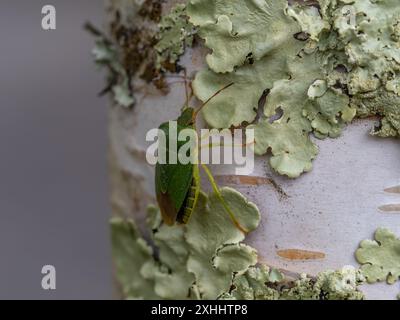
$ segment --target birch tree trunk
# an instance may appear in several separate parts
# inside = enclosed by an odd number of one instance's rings
[[[259,207],[262,214],[261,226],[247,238],[246,242],[258,250],[260,262],[295,273],[316,274],[327,269],[338,269],[345,265],[359,266],[353,255],[361,240],[372,238],[377,226],[390,228],[395,234],[400,234],[399,212],[400,194],[384,191],[400,184],[400,154],[399,141],[394,139],[380,139],[372,137],[368,134],[375,119],[355,120],[338,139],[315,140],[321,152],[314,162],[312,171],[294,180],[277,175],[266,164],[265,157],[256,158],[256,167],[252,176],[247,178],[235,176],[231,166],[214,166],[212,170],[220,185],[230,186],[240,191]],[[170,91],[166,95],[140,79],[135,82],[135,97],[137,102],[132,110],[115,106],[110,107],[110,166],[113,215],[134,218],[142,227],[147,206],[155,203],[154,168],[146,162],[145,154],[148,144],[145,138],[148,131],[171,119],[176,119],[186,99],[184,85],[180,82],[169,79],[168,82],[178,82],[169,85]],[[180,61],[190,77],[204,65],[206,50],[199,44],[192,49],[188,49]],[[366,285],[363,289],[369,299],[393,299],[399,292],[399,284],[390,286],[382,283],[374,285]],[[135,19],[135,11],[127,5],[130,1],[111,1],[110,17],[119,8],[123,12],[132,12],[131,16],[122,16],[128,24]],[[313,259],[293,259],[293,253],[304,254],[295,250],[302,250],[314,253]],[[175,1],[167,0],[162,10],[168,10]]]

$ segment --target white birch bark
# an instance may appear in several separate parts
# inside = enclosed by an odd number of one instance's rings
[[[368,135],[375,119],[355,121],[345,129],[341,137],[316,142],[320,149],[312,171],[294,180],[276,175],[267,164],[267,157],[256,158],[256,167],[252,176],[258,177],[244,183],[237,178],[232,177],[232,167],[212,167],[214,175],[223,175],[218,180],[220,184],[236,188],[258,206],[262,214],[261,226],[248,237],[248,243],[258,250],[261,262],[293,272],[314,275],[327,269],[338,269],[345,265],[359,266],[353,255],[363,239],[373,239],[373,234],[378,227],[387,227],[400,236],[400,193],[387,193],[385,189],[400,185],[400,155],[399,140],[374,138]],[[183,84],[172,84],[170,93],[165,95],[140,81],[135,87],[141,88],[135,92],[137,103],[132,111],[115,106],[110,109],[110,160],[112,203],[115,214],[134,218],[139,224],[143,223],[146,207],[150,204],[155,204],[154,185],[154,168],[146,163],[145,153],[149,143],[145,142],[146,133],[166,121],[177,118],[185,101],[185,92]],[[400,291],[399,282],[391,286],[382,283],[374,285],[366,285],[362,288],[369,299],[393,299]],[[206,51],[201,48],[189,49],[180,62],[186,67],[190,76],[203,66]],[[288,249],[297,249],[323,253],[325,257],[317,260],[294,261],[280,257],[276,252]],[[378,209],[385,205],[393,205],[393,212]],[[119,5],[124,1],[113,1],[114,5]],[[277,191],[276,184],[286,195]]]

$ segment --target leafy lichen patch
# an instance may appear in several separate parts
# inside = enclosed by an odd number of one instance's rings
[[[140,271],[143,265],[152,260],[153,250],[140,235],[139,231],[135,224],[131,221],[123,220],[119,218],[113,218],[110,223],[111,227],[113,258],[117,280],[121,286],[123,295],[128,298],[137,299],[141,298],[146,299],[153,299],[157,296],[154,291],[154,282],[146,279],[140,275]]]
[[[366,0],[368,1],[353,1],[342,4],[336,4],[332,2],[324,17],[333,25],[336,39],[336,48],[344,52],[349,69],[346,80],[353,105],[357,107],[359,116],[377,115],[381,117],[380,125],[373,133],[383,137],[400,135],[399,126],[400,113],[398,101],[399,93],[398,88],[400,60],[399,50],[400,46],[400,8],[397,1],[393,0],[381,1]]]
[[[110,91],[113,93],[115,102],[124,107],[129,107],[134,104],[134,100],[130,86],[130,78],[125,68],[119,59],[118,50],[117,48],[106,36],[89,24],[87,24],[85,28],[96,37],[96,43],[94,48],[92,51],[96,64],[101,68],[108,68],[107,82],[107,86],[100,94],[104,94]]]
[[[194,276],[187,271],[186,264],[190,252],[189,247],[184,237],[184,227],[171,228],[162,224],[158,210],[152,206],[148,210],[148,226],[151,231],[153,243],[157,247],[158,257],[155,261],[148,262],[147,265],[144,265],[142,270],[147,270],[146,278],[153,281],[155,285],[154,289],[158,296],[164,299],[187,299],[188,291],[194,280]]]
[[[280,271],[259,264],[256,250],[243,243],[245,236],[232,222],[215,194],[206,195],[202,193],[192,218],[187,226],[177,225],[171,227],[164,225],[158,209],[152,206],[148,210],[147,226],[151,237],[150,242],[144,239],[132,221],[115,218],[111,221],[113,252],[117,277],[125,298],[138,299],[311,299],[360,299],[364,296],[356,289],[362,278],[356,270],[348,268],[336,272],[330,271],[321,274],[315,279],[304,275],[297,281],[288,280]],[[242,212],[241,221],[254,230],[258,225],[260,217],[257,207],[235,190],[223,187],[222,193],[229,206]]]
[[[362,241],[359,248],[356,252],[356,257],[359,263],[363,265],[360,268],[369,283],[373,283],[386,280],[390,284],[396,283],[400,276],[400,239],[396,238],[396,235],[389,230],[384,228],[379,228],[375,234],[375,240],[366,240]]]
[[[187,47],[191,47],[193,43],[193,37],[196,31],[193,25],[188,20],[186,12],[186,5],[182,4],[177,4],[168,15],[164,16],[159,24],[159,31],[156,37],[158,41],[154,48],[157,52],[156,69],[175,72],[177,71],[177,63],[181,55],[183,55]]]
[[[320,273],[314,280],[304,275],[302,275],[300,279],[294,282],[294,287],[287,289],[283,289],[282,296],[284,299],[297,300],[311,299],[316,300],[364,300],[364,294],[357,289],[357,286],[362,284],[364,281],[364,277],[360,271],[351,266],[344,266],[341,270],[335,271],[330,270]]]
[[[199,201],[198,207],[193,214],[192,218],[187,228],[186,238],[191,248],[191,254],[188,260],[187,266],[189,271],[195,275],[197,286],[202,298],[207,299],[214,299],[224,292],[229,289],[234,272],[245,270],[249,263],[254,262],[254,250],[250,250],[247,246],[239,245],[246,237],[231,221],[221,203],[215,195],[211,194],[208,198],[202,196]],[[258,225],[260,218],[258,210],[254,204],[248,202],[243,196],[233,189],[223,188],[222,193],[225,200],[231,208],[240,208],[242,220],[239,220],[246,225],[254,227],[250,231],[255,229]],[[235,251],[235,258],[228,254]],[[229,199],[234,197],[234,203]]]
[[[199,72],[193,84],[194,92],[199,99],[204,101],[214,92],[228,83],[235,82],[234,86],[222,93],[203,110],[205,120],[210,126],[220,128],[250,124],[255,130],[255,152],[261,155],[271,151],[270,165],[279,173],[294,178],[310,170],[318,151],[309,136],[313,134],[318,138],[337,137],[341,134],[343,127],[355,117],[379,116],[380,122],[372,134],[384,137],[400,135],[399,79],[400,57],[399,53],[400,43],[400,8],[395,0],[381,1],[349,1],[321,0],[317,2],[287,3],[287,1],[229,1],[189,0],[188,13],[190,19],[199,29],[199,34],[205,41],[205,45],[213,51],[206,58],[209,67]],[[258,122],[256,114],[261,97],[268,91],[263,117]],[[270,121],[279,107],[283,114],[278,120]]]
[[[357,290],[357,286],[363,283],[363,277],[361,273],[352,266],[347,266],[340,270],[336,271],[326,271],[319,274],[316,278],[312,278],[304,274],[298,280],[292,281],[284,281],[284,276],[278,271],[274,269],[270,270],[267,266],[251,267],[244,274],[236,276],[233,281],[233,289],[228,293],[223,294],[220,299],[247,300],[360,300],[364,299],[363,293]]]
[[[201,194],[199,203],[188,226],[177,225],[173,227],[165,226],[162,222],[159,211],[155,208],[149,208],[147,224],[152,236],[152,244],[157,248],[156,255],[140,234],[132,222],[119,219],[113,219],[111,225],[113,244],[113,255],[116,262],[118,279],[122,286],[124,295],[129,298],[148,298],[155,294],[158,298],[169,299],[186,299],[190,297],[189,293],[204,298],[213,299],[229,289],[234,273],[246,271],[250,266],[257,264],[257,254],[255,250],[241,243],[246,236],[233,224],[217,197],[213,194],[208,196]],[[260,217],[258,210],[254,204],[248,202],[243,196],[233,189],[223,188],[222,193],[227,202],[233,207],[237,205],[242,213],[241,217],[243,222],[248,226],[257,227]],[[148,286],[143,296],[139,295],[143,285]]]
[[[170,12],[162,16],[163,9],[161,0],[152,0],[139,1],[132,0],[110,1],[110,10],[113,17],[110,30],[110,38],[106,36],[92,27],[88,28],[96,36],[96,46],[93,52],[96,64],[107,67],[109,73],[106,88],[103,93],[112,92],[116,103],[125,107],[131,107],[135,104],[134,95],[133,80],[136,76],[147,82],[151,83],[164,92],[168,92],[168,87],[164,78],[166,72],[178,72],[182,69],[178,64],[179,57],[184,54],[186,48],[192,45],[194,35],[196,31],[193,25],[189,22],[186,13],[186,8],[185,4],[179,4],[172,8]]]
[[[222,300],[277,300],[280,296],[280,292],[267,284],[274,284],[284,280],[284,276],[278,270],[272,269],[264,265],[257,267],[255,266],[250,268],[244,273],[233,278],[231,291],[223,293],[219,298]]]
[[[193,24],[200,27],[200,36],[205,39],[206,46],[212,50],[211,54],[207,56],[207,60],[208,64],[213,71],[222,73],[231,72],[237,67],[247,63],[251,63],[262,58],[277,50],[282,46],[286,45],[291,33],[296,33],[298,28],[284,12],[287,5],[287,0],[263,1],[251,1],[233,0],[229,1],[219,0],[191,0],[188,4],[188,13]]]
[[[205,121],[212,127],[221,128],[251,124],[256,132],[256,154],[263,155],[271,151],[270,165],[279,173],[294,178],[310,170],[318,151],[310,139],[310,133],[318,138],[337,137],[341,134],[343,127],[355,117],[379,116],[380,120],[372,133],[381,137],[400,136],[400,81],[398,75],[400,67],[400,9],[396,0],[380,1],[345,1],[323,0],[308,2],[262,0],[258,1],[191,0],[186,4],[179,4],[161,18],[161,2],[156,0],[136,1],[113,1],[116,11],[112,31],[116,45],[98,43],[97,52],[108,50],[110,61],[102,61],[97,57],[97,61],[112,70],[109,89],[113,91],[117,102],[127,107],[134,103],[131,81],[133,76],[138,75],[147,81],[152,81],[160,89],[166,89],[163,73],[167,71],[176,72],[180,70],[178,62],[186,47],[191,45],[196,31],[205,40],[205,44],[211,51],[206,59],[209,67],[199,72],[193,84],[194,93],[203,102],[224,85],[234,82],[235,86],[218,95],[204,110]],[[137,14],[153,23],[153,27],[140,28],[140,23],[133,24],[128,17]],[[283,111],[282,117],[275,121],[270,120],[278,108]],[[259,107],[264,108],[264,117],[258,120],[256,115]],[[258,105],[266,92],[270,92],[264,105]]]

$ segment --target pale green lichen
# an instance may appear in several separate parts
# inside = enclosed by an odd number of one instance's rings
[[[205,195],[201,193],[199,201],[192,218],[187,226],[178,225],[170,227],[163,224],[158,210],[151,206],[148,211],[147,225],[151,239],[147,242],[132,222],[118,218],[112,219],[111,224],[113,250],[117,279],[121,286],[123,297],[131,299],[341,299],[362,298],[362,294],[357,289],[359,282],[358,272],[348,268],[337,272],[324,272],[315,279],[305,276],[294,282],[287,280],[281,272],[259,264],[256,249],[242,243],[246,236],[233,223],[215,194]],[[224,198],[241,222],[252,230],[256,229],[260,221],[260,215],[256,206],[248,201],[238,191],[224,187],[221,191]]]
[[[159,31],[157,35],[157,39],[158,41],[154,48],[157,52],[157,57],[156,68],[170,71],[171,65],[175,66],[181,55],[183,55],[187,47],[191,47],[193,43],[193,36],[196,31],[193,25],[188,20],[186,13],[186,4],[179,4],[172,8],[168,15],[162,17],[162,19],[159,25]]]
[[[357,290],[357,287],[363,283],[364,279],[360,271],[351,266],[347,266],[338,271],[326,271],[321,273],[315,278],[311,278],[304,274],[297,280],[290,282],[283,282],[284,276],[276,270],[271,270],[265,266],[249,268],[246,273],[235,277],[233,284],[233,289],[229,292],[221,296],[221,299],[246,300],[360,300],[364,299],[363,293]]]
[[[300,280],[295,281],[294,287],[289,289],[284,289],[282,293],[283,298],[293,300],[305,299],[306,298],[316,300],[316,299],[323,300],[362,300],[365,298],[363,293],[355,288],[364,283],[364,277],[360,271],[351,266],[344,266],[341,270],[335,271],[331,271],[331,270],[320,273],[315,279],[310,279],[303,275]]]
[[[213,99],[205,109],[204,115],[207,122],[212,126],[218,128],[228,128],[232,125],[238,126],[245,122],[249,123],[255,120],[258,103],[265,90],[272,88],[274,82],[289,77],[287,66],[287,56],[294,57],[301,49],[302,43],[293,38],[293,34],[300,30],[296,23],[284,15],[284,8],[286,4],[285,0],[274,1],[273,5],[268,1],[231,1],[232,6],[223,6],[224,1],[191,0],[188,6],[188,13],[193,23],[199,26],[200,37],[205,27],[209,37],[214,33],[219,34],[210,26],[221,16],[226,17],[228,12],[238,25],[243,24],[246,29],[246,21],[253,21],[247,17],[256,17],[260,15],[259,19],[264,19],[265,28],[248,23],[250,30],[245,29],[242,36],[237,30],[226,40],[221,40],[218,44],[222,50],[226,50],[225,55],[219,54],[229,61],[230,68],[221,72],[232,70],[234,72],[219,74],[212,66],[199,72],[193,84],[194,92],[199,99],[205,100],[223,86],[233,82],[236,84]],[[273,23],[268,27],[269,21],[278,20],[279,30],[272,31],[268,28],[275,27]],[[200,24],[199,14],[204,17],[205,25]],[[218,50],[214,46],[209,47],[214,50],[213,55]],[[241,54],[238,58],[231,61],[236,54]],[[258,38],[258,33],[262,33],[262,39]],[[256,39],[250,38],[254,34]],[[235,49],[237,44],[240,50]],[[256,51],[257,44],[260,50]],[[246,33],[250,32],[249,38]]]
[[[383,117],[379,124],[375,127],[371,134],[382,137],[398,137],[400,133],[400,96],[380,88],[380,89],[375,92],[362,94],[352,98],[352,102],[357,108],[358,114],[362,117],[367,117],[373,115],[383,115]]]
[[[277,270],[271,269],[264,265],[251,267],[243,274],[235,276],[232,282],[232,287],[230,291],[223,294],[218,298],[222,300],[277,300],[280,296],[280,292],[276,289],[271,287],[271,284],[275,284],[284,280],[284,275]]]
[[[375,234],[375,240],[365,240],[361,242],[360,247],[356,252],[356,257],[359,263],[363,265],[360,268],[369,283],[373,283],[386,280],[390,284],[396,283],[400,276],[400,239],[396,238],[396,235],[389,230],[384,228],[379,228]]]
[[[234,245],[227,245],[218,250],[215,255],[212,263],[215,268],[220,271],[225,273],[240,272],[246,271],[249,267],[257,264],[257,254],[256,250],[244,244]]]
[[[294,178],[312,168],[312,161],[317,154],[317,149],[308,136],[312,133],[318,138],[339,137],[345,124],[352,121],[355,116],[363,117],[377,115],[382,120],[372,133],[383,137],[400,135],[399,79],[400,59],[400,7],[397,0],[378,1],[366,0],[343,1],[329,0],[319,0],[319,10],[315,5],[305,3],[288,5],[287,0],[235,1],[188,0],[188,14],[190,19],[199,29],[199,35],[205,39],[205,45],[213,51],[206,58],[209,68],[199,71],[193,84],[194,92],[199,99],[204,101],[223,86],[233,82],[234,86],[223,92],[206,106],[203,113],[206,121],[211,127],[222,128],[251,124],[255,131],[255,152],[261,156],[271,150],[270,164],[277,172]],[[263,108],[263,116],[257,120],[257,111],[259,107]],[[260,106],[263,97],[267,96],[266,103]]]
[[[328,22],[322,19],[320,14],[318,8],[313,6],[302,6],[295,3],[292,6],[288,7],[287,12],[288,16],[293,17],[299,23],[301,30],[305,33],[304,37],[309,36],[313,40],[317,40],[320,33],[324,30],[329,30],[330,26]]]
[[[200,294],[203,299],[215,299],[221,294],[229,289],[233,276],[233,272],[239,272],[247,269],[249,263],[254,262],[254,251],[249,250],[247,246],[239,245],[246,237],[230,220],[222,204],[213,193],[208,198],[202,197],[199,202],[186,231],[186,239],[191,248],[191,252],[187,264],[187,269],[195,275],[197,288]],[[222,193],[225,200],[229,205],[242,225],[254,227],[247,230],[253,231],[258,225],[260,220],[260,215],[257,208],[254,204],[250,203],[239,193],[233,189],[223,188]],[[237,256],[233,257],[226,254],[221,255],[221,250],[226,251],[226,246],[230,246],[230,251],[234,250]],[[229,265],[228,270],[217,266],[224,264],[224,255]],[[234,202],[230,201],[233,197]],[[240,214],[240,217],[236,213]]]
[[[96,38],[96,45],[93,51],[96,64],[108,70],[107,87],[102,93],[111,92],[116,103],[124,107],[131,107],[135,104],[133,85],[133,79],[140,78],[148,82],[152,82],[156,87],[164,92],[169,92],[164,77],[165,72],[177,72],[181,70],[177,60],[185,53],[186,48],[191,46],[196,29],[188,20],[186,13],[186,5],[179,4],[172,8],[170,12],[161,18],[162,10],[162,1],[158,0],[116,0],[110,2],[110,15],[113,19],[109,37],[88,24],[87,28]]]
[[[186,299],[188,294],[188,290],[194,282],[194,276],[187,271],[186,264],[189,254],[189,247],[184,237],[184,228],[171,228],[165,225],[162,225],[159,213],[156,208],[149,208],[148,215],[148,226],[151,231],[153,243],[157,248],[158,258],[150,261],[141,268],[146,271],[145,278],[154,282],[154,291],[160,298],[167,299]]]
[[[397,84],[399,82],[400,56],[399,50],[400,46],[400,7],[397,0],[374,1],[367,0],[365,1],[345,1],[341,4],[332,2],[324,17],[334,26],[335,38],[335,49],[344,51],[347,60],[348,72],[346,82],[353,105],[357,107],[359,116],[379,115],[382,119],[381,124],[373,133],[383,137],[400,135],[400,121],[399,94]]]
[[[162,224],[159,212],[154,208],[150,208],[148,212],[148,227],[151,231],[153,245],[157,248],[155,256],[146,243],[131,222],[120,220],[112,220],[113,252],[117,267],[118,280],[122,284],[124,296],[130,298],[148,298],[153,291],[157,297],[165,299],[183,299],[192,298],[215,299],[230,288],[234,273],[246,271],[248,267],[257,263],[257,255],[255,250],[241,243],[246,236],[236,227],[215,195],[206,196],[201,193],[198,205],[188,226],[180,226],[170,227]],[[222,188],[221,193],[244,225],[250,226],[252,231],[258,226],[260,215],[255,205],[249,202],[238,192],[229,188]],[[143,283],[148,286],[142,297],[141,293]],[[131,284],[135,278],[137,283]]]
[[[140,235],[140,232],[132,221],[126,221],[119,218],[113,218],[111,221],[111,236],[113,252],[113,259],[115,267],[115,273],[119,284],[121,285],[122,293],[125,297],[135,299],[143,298],[144,299],[152,299],[156,297],[154,290],[154,282],[146,279],[139,274],[142,268],[147,262],[152,260],[153,254],[153,250]]]
[[[194,92],[199,99],[205,101],[223,86],[233,82],[234,86],[221,93],[204,108],[205,121],[212,127],[225,128],[251,124],[256,132],[256,154],[263,155],[271,151],[270,165],[279,173],[294,178],[312,169],[312,161],[319,151],[309,137],[313,133],[317,138],[338,137],[346,124],[352,121],[355,116],[364,117],[375,115],[380,117],[380,121],[373,131],[374,135],[384,137],[400,135],[400,82],[398,74],[400,69],[400,8],[396,0],[377,1],[369,0],[340,1],[332,0],[318,0],[319,7],[312,3],[281,0],[189,0],[187,4],[179,4],[163,17],[154,35],[158,42],[154,45],[156,56],[144,70],[146,80],[158,79],[163,71],[177,71],[177,60],[192,43],[195,25],[211,52],[206,58],[209,67],[199,72],[193,84]],[[130,81],[132,71],[120,64],[110,43],[100,41],[96,50],[98,64],[109,66],[112,71],[111,87],[117,103],[129,107],[134,103]],[[131,52],[126,56],[135,69],[139,67],[132,60],[151,56],[147,49],[137,57]],[[147,2],[126,1],[118,3],[117,7],[128,6],[145,6]],[[143,35],[133,32],[135,45]],[[257,108],[262,108],[263,116],[257,120]],[[279,110],[283,115],[275,120],[274,115]],[[263,106],[259,103],[265,95],[267,101]],[[157,87],[163,88],[164,82],[158,81]]]
[[[316,56],[303,53],[287,62],[290,79],[276,81],[273,85],[264,108],[264,117],[255,125],[249,126],[255,130],[256,145],[255,150],[257,154],[264,154],[271,149],[270,165],[279,173],[292,177],[296,177],[302,172],[306,172],[312,169],[311,160],[318,154],[318,149],[308,136],[312,132],[322,138],[327,136],[336,137],[346,122],[353,118],[344,115],[356,113],[350,109],[348,98],[341,93],[332,89],[325,89],[316,96],[312,95],[316,82],[323,78],[323,72],[319,61]],[[279,109],[283,115],[279,119],[270,120]]]
[[[296,32],[298,28],[284,12],[287,2],[286,0],[263,1],[223,0],[191,0],[188,4],[188,13],[191,22],[195,25],[200,27],[200,36],[205,39],[206,44],[213,52],[207,56],[207,61],[211,69],[216,72],[232,72],[236,66],[240,66],[247,62],[258,60],[272,53],[288,41],[288,37],[292,32]]]
[[[87,27],[96,37],[96,43],[92,53],[96,63],[99,67],[108,69],[107,87],[103,92],[112,91],[116,103],[124,107],[130,107],[135,103],[130,87],[130,80],[126,71],[120,60],[117,49],[114,44],[101,33],[90,26]]]

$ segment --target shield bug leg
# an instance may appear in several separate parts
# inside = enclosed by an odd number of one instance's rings
[[[214,192],[218,199],[220,201],[224,208],[227,212],[235,226],[241,231],[246,234],[250,232],[249,231],[242,227],[236,218],[234,214],[227,203],[226,202],[223,196],[220,191],[220,189],[217,184],[211,172],[207,166],[203,164],[201,164],[201,165],[205,172],[210,182]]]
[[[185,106],[189,106],[189,104],[192,98],[193,94],[193,89],[192,91],[191,89],[189,93],[189,87],[191,88],[191,79],[189,83],[188,82],[187,73],[186,69],[183,70],[184,76],[184,81],[185,91],[186,101]]]

